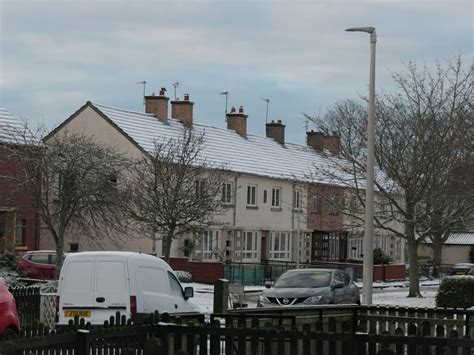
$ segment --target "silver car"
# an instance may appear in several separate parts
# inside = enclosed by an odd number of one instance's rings
[[[306,306],[322,304],[349,304],[351,303],[360,304],[360,298],[359,291],[357,287],[346,273],[340,270],[326,269],[297,269],[287,271],[280,276],[273,285],[266,283],[267,289],[263,290],[259,297],[257,307],[296,306]]]

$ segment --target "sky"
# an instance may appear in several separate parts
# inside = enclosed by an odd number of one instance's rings
[[[225,99],[221,92],[229,91],[229,107],[242,105],[248,117],[248,133],[265,135],[266,103],[261,98],[270,99],[268,120],[282,120],[286,127],[286,141],[305,144],[305,122],[303,114],[321,115],[337,101],[367,95],[370,45],[368,34],[345,32],[344,28],[356,26],[375,26],[377,31],[376,91],[390,92],[395,89],[391,77],[410,61],[431,66],[437,61],[444,63],[459,54],[467,64],[473,61],[473,2],[469,0],[344,0],[340,1],[260,0],[167,1],[75,0],[0,0],[0,104],[13,114],[35,124],[43,124],[51,128],[63,121],[87,101],[143,112],[143,86],[137,83],[146,80],[146,94],[157,93],[161,87],[167,87],[169,97],[174,98],[173,82],[179,81],[177,98],[188,92],[194,104],[194,121],[225,128]]]

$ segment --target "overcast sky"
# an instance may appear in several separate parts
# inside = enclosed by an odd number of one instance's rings
[[[65,119],[87,101],[143,112],[142,86],[135,83],[147,80],[146,93],[158,92],[160,87],[167,87],[169,96],[174,97],[172,83],[179,80],[178,97],[188,92],[194,102],[194,120],[198,122],[224,127],[225,99],[218,93],[229,90],[229,107],[243,105],[248,115],[248,133],[265,134],[265,103],[259,97],[270,98],[269,119],[281,119],[287,125],[287,141],[304,143],[305,125],[302,113],[322,113],[336,101],[365,95],[367,91],[369,60],[369,35],[344,32],[345,27],[371,25],[377,28],[377,90],[393,90],[390,73],[400,71],[404,63],[413,60],[420,64],[432,65],[436,59],[443,61],[460,53],[468,64],[473,62],[473,6],[471,0],[343,1],[224,1],[66,1],[0,0],[1,45],[0,68],[0,104],[15,115],[52,127]]]

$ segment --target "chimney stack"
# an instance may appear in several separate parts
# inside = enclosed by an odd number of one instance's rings
[[[145,112],[151,114],[152,114],[166,124],[168,123],[168,104],[169,98],[165,96],[166,89],[162,87],[158,97],[153,94],[150,96],[145,96]]]
[[[194,102],[189,101],[189,94],[184,94],[184,100],[179,100],[171,101],[171,117],[172,117],[179,121],[184,125],[191,126],[193,122],[193,108]]]
[[[281,120],[279,120],[275,123],[272,119],[272,122],[266,124],[266,136],[269,138],[273,138],[274,140],[282,145],[284,145],[285,139],[285,125],[283,125]]]
[[[339,155],[340,147],[340,138],[335,134],[331,135],[327,135],[322,132],[315,132],[312,130],[311,132],[307,132],[307,145],[311,147],[320,152],[322,152],[327,149],[331,154],[335,156]]]
[[[242,105],[240,107],[237,113],[235,107],[232,107],[230,112],[226,114],[227,122],[227,127],[228,129],[236,131],[241,137],[246,138],[247,119],[248,115],[244,114],[244,110]]]

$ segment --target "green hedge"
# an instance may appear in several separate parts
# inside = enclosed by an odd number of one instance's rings
[[[452,277],[445,277],[441,282],[436,298],[436,306],[444,308],[469,308],[474,306],[474,277],[470,276],[456,276]]]

